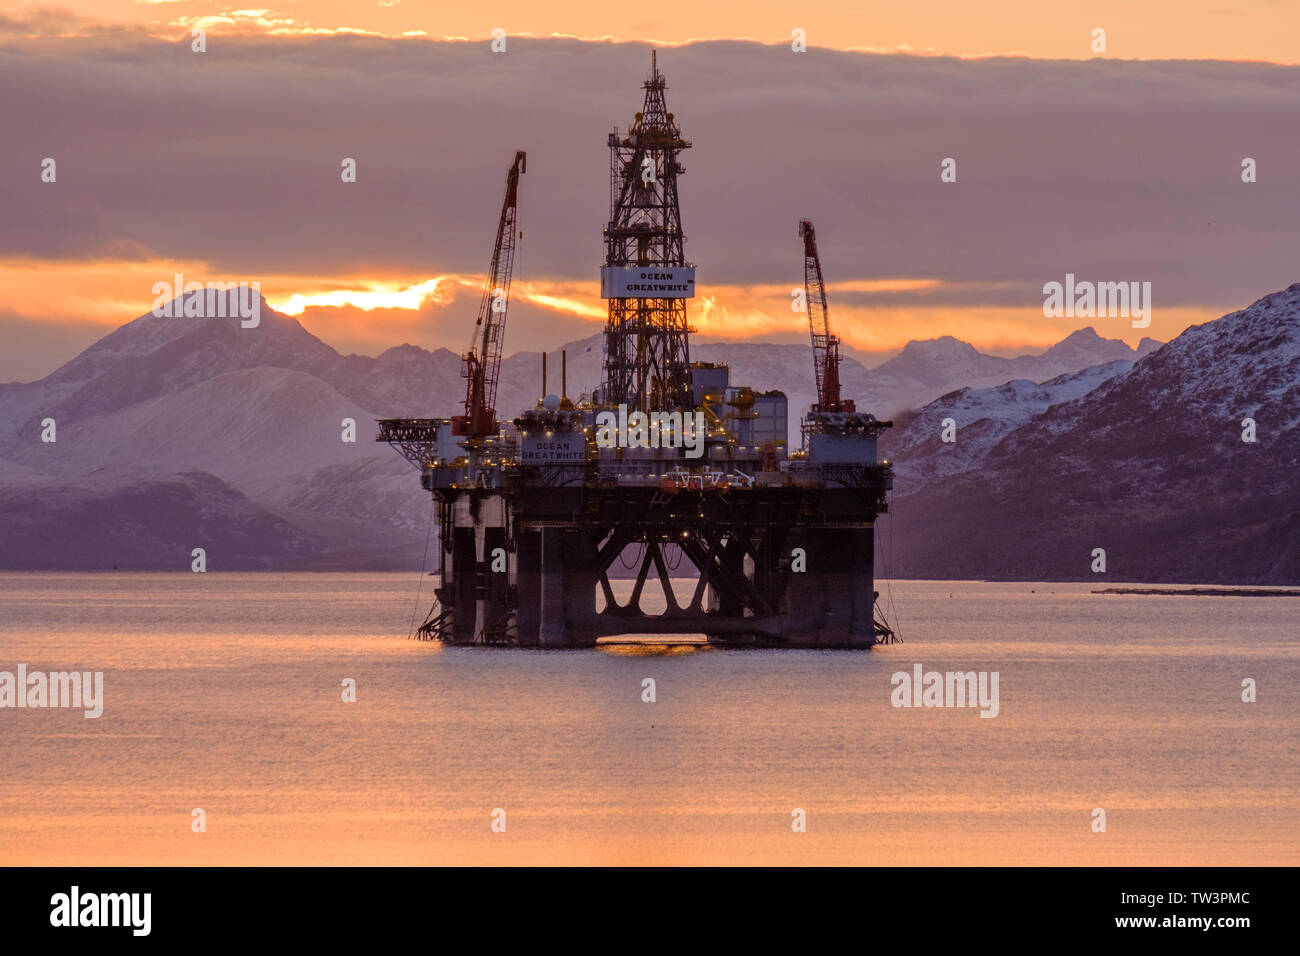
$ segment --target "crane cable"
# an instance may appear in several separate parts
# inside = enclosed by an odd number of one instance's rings
[[[894,600],[892,583],[894,530],[895,516],[891,514],[885,544],[886,602],[889,612],[888,618],[884,623],[894,632],[894,636],[897,641],[902,641],[897,629],[892,622],[898,620]]]
[[[676,562],[667,562],[665,559],[665,564],[670,572],[676,572],[681,565],[684,555],[684,551],[681,546],[669,543],[665,545],[665,550],[669,547],[675,548],[676,552]]]
[[[408,630],[410,639],[416,637],[415,620],[421,606],[420,599],[422,592],[423,579],[426,575],[427,569],[427,562],[434,523],[434,515],[435,501],[434,496],[430,492],[430,512],[423,558],[417,592]]]
[[[640,565],[644,559],[645,553],[645,542],[638,542],[638,547],[637,556],[630,565],[623,560],[623,555],[626,545],[618,553],[618,559],[625,570],[629,570]]]

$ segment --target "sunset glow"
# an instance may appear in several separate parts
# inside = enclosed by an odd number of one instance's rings
[[[804,29],[809,47],[965,57],[1006,55],[1082,59],[1091,58],[1090,31],[1100,26],[1109,32],[1111,55],[1138,59],[1209,58],[1296,63],[1300,12],[1294,4],[1272,4],[1267,17],[1203,0],[1099,1],[1080,8],[1046,6],[1033,0],[1005,0],[995,17],[985,8],[954,0],[919,5],[872,6],[840,2],[801,7],[766,0],[741,7],[700,5],[674,0],[657,5],[652,18],[637,6],[622,8],[589,0],[557,7],[516,0],[502,0],[488,13],[475,8],[397,0],[363,3],[346,0],[306,0],[236,9],[208,0],[66,0],[59,11],[46,11],[34,3],[11,5],[11,15],[28,21],[31,36],[76,36],[112,28],[142,30],[172,39],[197,27],[222,35],[426,37],[441,41],[485,43],[496,26],[519,39],[563,37],[616,42],[652,42],[665,47],[721,38],[788,46],[793,29]]]
[[[265,275],[246,279],[259,283],[269,306],[296,319],[324,341],[345,351],[375,354],[402,342],[463,351],[482,295],[482,276],[458,275],[392,277]],[[1047,348],[1084,323],[1070,319],[1047,320],[1033,300],[1018,309],[978,303],[957,306],[931,305],[901,296],[936,292],[947,287],[940,279],[851,280],[828,285],[838,335],[847,347],[884,357],[912,340],[953,335],[986,352],[1011,355]],[[90,322],[99,332],[128,322],[150,311],[153,284],[179,273],[195,281],[243,279],[202,264],[167,260],[50,263],[27,260],[0,260],[0,283],[6,291],[6,307],[37,327]],[[703,338],[803,343],[807,335],[807,316],[791,310],[791,285],[705,285],[688,310],[692,328]],[[602,330],[607,315],[596,278],[589,281],[531,279],[512,286],[512,309],[522,314],[526,306],[574,321],[565,337],[571,341]],[[1101,319],[1093,323],[1100,335],[1136,344],[1145,336],[1166,340],[1190,325],[1214,317],[1200,308],[1182,307],[1159,309],[1151,328],[1137,331],[1121,320]],[[511,350],[559,347],[547,326],[520,317],[508,329]],[[870,293],[881,301],[854,305],[838,300],[851,293]]]

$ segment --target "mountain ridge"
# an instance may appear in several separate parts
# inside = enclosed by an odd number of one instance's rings
[[[458,354],[401,343],[375,356],[342,355],[285,315],[266,307],[258,329],[242,329],[237,321],[139,318],[115,330],[42,380],[0,387],[0,519],[12,532],[0,546],[0,567],[171,567],[199,543],[187,539],[228,519],[240,535],[219,537],[211,567],[412,568],[421,563],[431,510],[409,464],[372,440],[375,417],[438,417],[456,412],[465,392]],[[1111,535],[1114,565],[1147,580],[1292,581],[1287,548],[1260,546],[1259,535],[1286,534],[1298,518],[1283,505],[1295,488],[1291,458],[1262,455],[1244,472],[1250,517],[1223,515],[1190,496],[1193,486],[1235,501],[1228,479],[1214,478],[1202,452],[1229,455],[1228,408],[1259,414],[1261,440],[1300,443],[1287,409],[1300,403],[1293,331],[1299,284],[1190,330],[1164,346],[1145,338],[1136,349],[1083,327],[1042,352],[1010,358],[986,355],[953,336],[915,342],[876,367],[845,359],[844,392],[868,412],[892,403],[898,424],[881,439],[899,474],[889,521],[900,559],[882,570],[913,576],[1066,578],[1078,574],[1077,542],[1065,548],[1057,525],[1068,518],[1083,537],[1103,535],[1087,508],[1113,503],[1111,520],[1197,553],[1213,547],[1213,530],[1193,535],[1184,514],[1212,515],[1238,561],[1158,560],[1128,534]],[[729,363],[734,383],[786,391],[793,425],[813,398],[809,350],[801,345],[701,342],[691,349],[693,359]],[[497,403],[500,418],[535,403],[542,393],[540,352],[516,352],[504,359]],[[575,398],[599,379],[602,337],[598,332],[568,345],[568,394]],[[171,541],[139,489],[150,488],[173,516],[188,507],[205,521],[177,520]],[[1146,492],[1133,480],[1103,482],[1103,461],[1121,475],[1127,465],[1150,474]],[[547,392],[561,388],[558,349],[549,353]],[[936,427],[949,416],[957,422],[957,443],[942,443]],[[46,416],[58,420],[58,442],[47,446],[39,437]],[[1195,443],[1211,417],[1220,425],[1222,441]],[[356,442],[342,441],[344,418],[356,421]],[[1146,418],[1124,412],[1136,402],[1153,410]],[[81,526],[97,528],[92,551]]]

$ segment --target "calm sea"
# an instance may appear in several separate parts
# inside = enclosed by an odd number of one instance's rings
[[[747,651],[671,646],[552,652],[448,647],[405,639],[431,601],[431,579],[408,574],[6,574],[0,575],[0,669],[103,671],[105,713],[97,720],[64,710],[0,709],[0,864],[528,863],[1205,864],[1300,864],[1300,599],[1093,595],[1086,584],[882,583],[904,643],[867,652]],[[892,673],[924,669],[999,672],[1000,713],[991,720],[968,708],[894,708],[890,702]],[[1241,701],[1243,678],[1257,681],[1257,703]],[[1106,810],[1106,832],[1093,832],[1093,808]],[[205,811],[206,832],[192,832],[193,810]],[[791,831],[796,808],[806,813],[806,833]],[[655,680],[656,702],[642,702],[645,678]],[[356,703],[341,700],[348,678],[356,683]],[[504,811],[505,832],[491,831],[497,809]]]

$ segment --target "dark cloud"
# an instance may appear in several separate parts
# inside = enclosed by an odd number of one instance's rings
[[[1082,277],[1150,280],[1160,304],[1244,303],[1296,279],[1300,206],[1300,68],[1253,63],[915,58],[712,42],[660,52],[672,108],[691,141],[681,192],[689,252],[706,284],[798,282],[796,219],[814,217],[831,278],[934,277],[974,285],[962,303],[1012,305],[1070,271]],[[486,44],[343,37],[324,39],[233,38],[210,31],[207,51],[131,36],[0,45],[0,202],[0,253],[72,258],[129,251],[208,262],[230,275],[352,273],[374,264],[428,274],[481,271],[486,263],[506,167],[517,147],[530,151],[520,204],[529,273],[594,279],[602,254],[600,232],[608,213],[608,130],[625,127],[638,107],[649,53],[640,45],[511,39],[506,55],[491,54]],[[39,182],[39,162],[48,155],[60,162],[57,188]],[[358,159],[359,183],[342,185],[338,165],[344,156]],[[1258,160],[1259,183],[1242,184],[1239,164],[1246,155]],[[958,183],[939,183],[940,159],[957,158]]]

